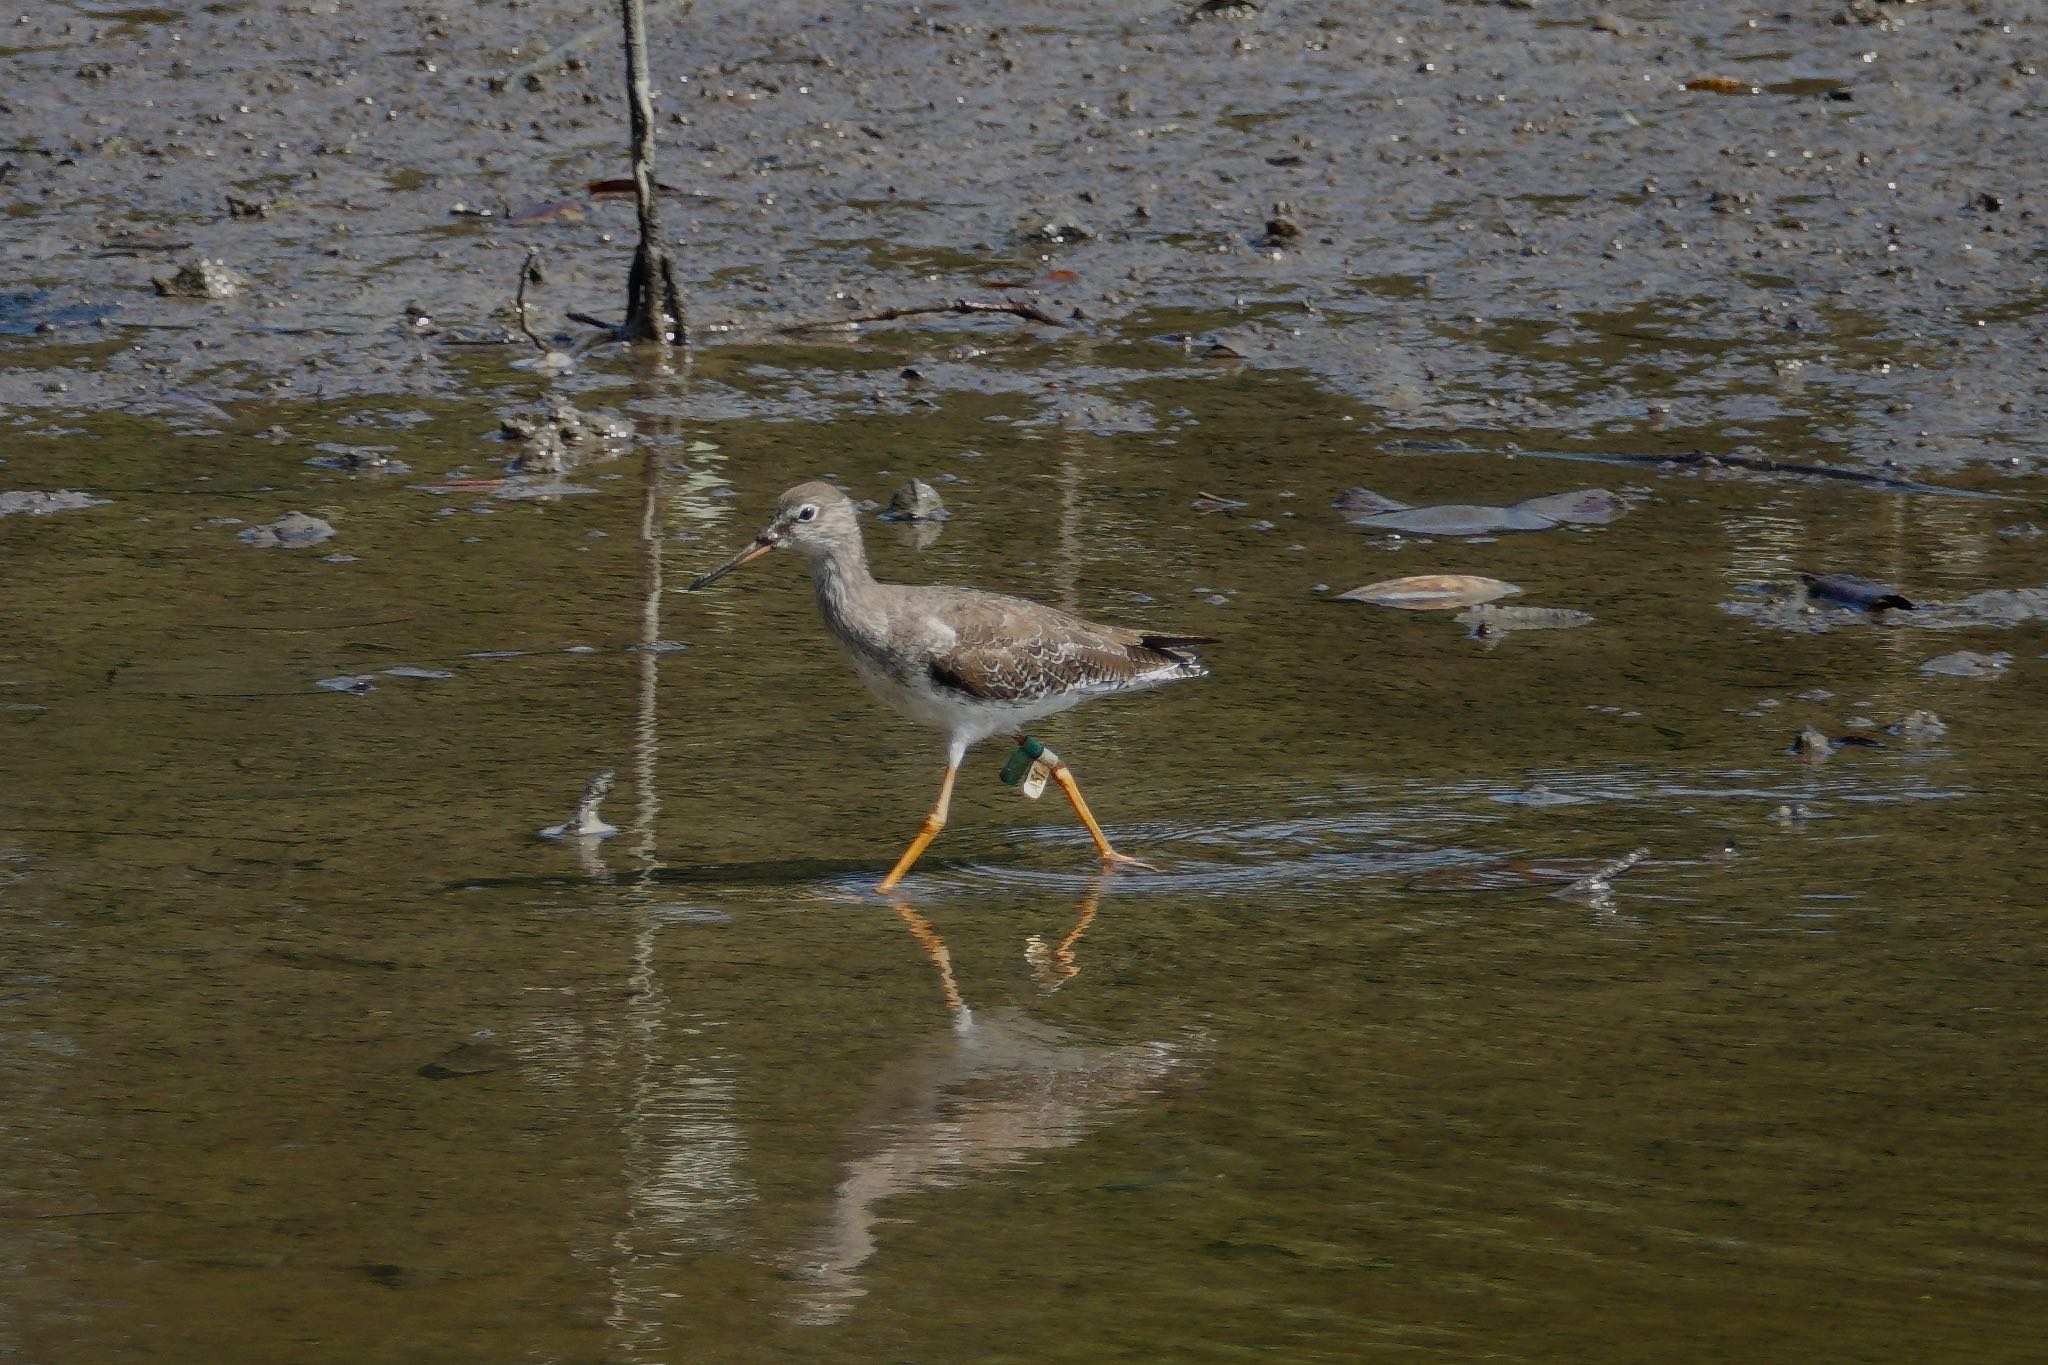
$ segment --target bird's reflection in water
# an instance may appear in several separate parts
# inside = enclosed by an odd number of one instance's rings
[[[798,1321],[822,1326],[843,1317],[864,1292],[858,1269],[874,1254],[883,1201],[901,1195],[942,1190],[1000,1170],[1031,1153],[1073,1145],[1120,1112],[1161,1094],[1188,1065],[1196,1039],[1109,1046],[1085,1042],[1012,1006],[972,1010],[959,991],[948,948],[930,920],[900,900],[892,906],[935,967],[949,1023],[909,1049],[878,1078],[868,1115],[855,1138],[860,1153],[848,1160],[823,1228],[798,1260],[805,1288],[792,1310]],[[1100,883],[1082,899],[1075,925],[1054,948],[1040,943],[1033,971],[1045,989],[1054,989],[1077,974],[1073,947],[1096,915]]]
[[[1057,943],[1049,946],[1039,934],[1029,935],[1025,941],[1024,958],[1041,988],[1049,993],[1057,990],[1078,973],[1077,945],[1096,917],[1102,884],[1098,878],[1082,901],[1076,921]]]

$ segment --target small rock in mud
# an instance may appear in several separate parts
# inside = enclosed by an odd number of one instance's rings
[[[590,458],[610,453],[609,448],[631,438],[635,430],[630,422],[604,414],[586,414],[562,399],[549,399],[538,413],[513,415],[502,420],[500,434],[516,451],[511,470],[515,473],[561,473]]]
[[[1814,807],[1802,802],[1796,802],[1781,805],[1774,809],[1770,817],[1775,823],[1785,826],[1800,825],[1813,818],[1817,813]]]
[[[370,475],[408,474],[412,472],[410,466],[392,457],[388,447],[350,446],[334,443],[324,443],[315,447],[325,453],[308,459],[306,463],[311,466]]]
[[[1936,713],[1926,709],[1917,709],[1904,716],[1888,728],[1887,732],[1914,743],[1931,742],[1945,736],[1949,727]]]
[[[914,479],[895,491],[886,510],[880,513],[881,519],[893,521],[934,521],[946,519],[949,515],[937,490],[930,484],[920,479]]]
[[[1040,244],[1067,244],[1091,241],[1097,236],[1093,230],[1076,222],[1052,220],[1028,229],[1023,233],[1024,241]]]
[[[154,278],[152,282],[158,294],[169,297],[185,297],[211,299],[226,299],[242,294],[248,283],[247,278],[219,261],[201,257],[188,262],[172,275]]]
[[[293,549],[306,548],[332,538],[337,533],[332,525],[323,519],[292,510],[270,524],[249,527],[238,533],[238,539],[252,547]]]
[[[357,695],[366,694],[376,689],[376,680],[374,675],[342,675],[316,680],[315,686],[327,690]]]
[[[2003,674],[2012,660],[2012,654],[2004,652],[1989,654],[1965,650],[1924,661],[1917,670],[1924,675],[1977,679],[1995,678]]]
[[[1262,241],[1265,246],[1278,247],[1290,245],[1302,236],[1302,229],[1291,217],[1292,207],[1285,203],[1275,204],[1272,215],[1266,220]]]
[[[1810,764],[1819,764],[1832,757],[1836,747],[1834,742],[1825,734],[1811,725],[1802,728],[1795,736],[1788,750]]]
[[[0,492],[0,516],[17,514],[46,515],[65,510],[77,510],[109,503],[109,499],[95,497],[81,491],[63,490],[48,492],[29,490]]]
[[[1890,585],[1856,575],[1800,573],[1800,578],[1809,596],[1815,599],[1866,611],[1897,610],[1915,610],[1916,604]]]

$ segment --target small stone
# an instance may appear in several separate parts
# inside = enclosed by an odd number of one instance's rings
[[[306,548],[332,538],[337,532],[326,520],[293,510],[268,525],[251,526],[238,533],[238,539],[252,547],[294,549]]]
[[[94,497],[81,491],[61,490],[50,492],[21,490],[0,492],[0,516],[16,514],[47,515],[60,511],[81,509],[106,504],[111,500]]]
[[[214,299],[231,298],[243,292],[248,282],[244,276],[217,260],[195,257],[172,275],[153,279],[153,284],[158,294],[163,296]]]
[[[1811,764],[1823,763],[1834,754],[1835,745],[1823,732],[1811,726],[1805,726],[1795,735],[1789,751]]]
[[[1888,732],[1915,744],[1936,741],[1946,734],[1949,727],[1935,712],[1925,709],[1917,709],[1904,716],[1888,728]]]
[[[946,519],[949,515],[937,490],[930,484],[920,479],[914,479],[894,492],[887,509],[880,514],[883,520],[898,521],[937,521]]]

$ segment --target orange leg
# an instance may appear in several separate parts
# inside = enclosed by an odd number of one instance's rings
[[[1138,867],[1147,870],[1158,870],[1138,859],[1115,851],[1086,803],[1070,770],[1064,761],[1059,761],[1053,769],[1052,778],[1058,783],[1091,836],[1105,865]]]
[[[950,754],[937,799],[932,810],[925,818],[919,832],[876,890],[885,893],[891,891],[901,880],[946,824],[954,784],[960,761],[959,754]]]

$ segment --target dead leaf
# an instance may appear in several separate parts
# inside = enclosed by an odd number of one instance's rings
[[[1339,594],[1335,600],[1356,601],[1414,611],[1455,609],[1493,601],[1523,591],[1519,586],[1500,580],[1476,575],[1437,574],[1413,576],[1376,582]]]
[[[1689,91],[1700,91],[1732,95],[1757,93],[1757,88],[1747,82],[1723,76],[1705,76],[1686,81],[1683,87]]]

